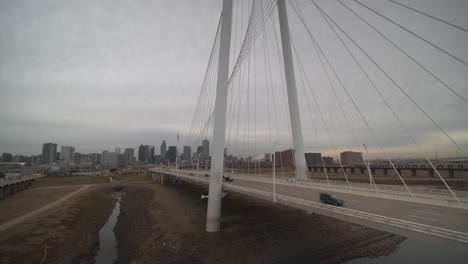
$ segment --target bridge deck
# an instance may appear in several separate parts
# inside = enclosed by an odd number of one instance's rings
[[[468,243],[468,210],[464,209],[423,204],[397,200],[392,200],[374,197],[343,193],[336,194],[346,202],[343,208],[319,204],[319,193],[325,191],[304,186],[296,186],[285,184],[277,184],[275,192],[279,195],[283,195],[288,199],[300,199],[300,201],[291,203],[283,199],[281,203],[347,221],[406,236],[421,237],[434,235]],[[265,199],[271,199],[273,187],[271,182],[246,178],[242,178],[225,184],[226,188],[242,192]],[[198,177],[201,182],[208,183],[208,177],[190,172],[158,171],[165,174],[194,180]],[[440,231],[442,235],[434,234]],[[249,190],[242,191],[242,187]]]
[[[370,213],[419,223],[468,233],[468,210],[429,205],[372,197],[341,193],[336,195],[345,201],[345,207],[352,209]],[[322,191],[314,189],[277,184],[276,189],[276,193],[318,202],[319,202],[319,195]],[[236,179],[232,184],[271,192],[273,188],[272,183],[256,181],[244,179]]]

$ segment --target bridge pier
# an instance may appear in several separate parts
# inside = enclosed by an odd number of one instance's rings
[[[4,186],[0,189],[2,189],[2,196],[5,198],[9,196],[9,186],[7,185],[5,186]]]
[[[449,177],[451,178],[455,178],[455,175],[454,170],[450,170],[448,171],[449,173]]]
[[[433,169],[429,169],[428,172],[428,176],[430,177],[434,177],[434,170]]]

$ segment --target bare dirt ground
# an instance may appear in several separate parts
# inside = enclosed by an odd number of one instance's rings
[[[0,215],[0,224],[9,221],[27,213],[33,210],[41,207],[49,203],[58,199],[71,192],[81,187],[78,186],[69,186],[65,187],[49,189],[45,190],[41,188],[37,188],[33,187],[14,194],[0,201],[0,212],[2,212]]]
[[[232,194],[223,200],[223,210],[222,231],[218,233],[208,233],[204,232],[206,200],[200,200],[200,194],[206,194],[206,187],[183,184],[165,185],[149,184],[124,186],[125,194],[122,199],[121,212],[115,231],[118,241],[118,263],[338,263],[358,257],[386,255],[393,252],[404,238],[315,214],[309,215],[295,209],[257,199],[236,194]]]
[[[108,187],[92,187],[58,206],[44,213],[33,219],[26,221],[0,233],[0,263],[94,263],[94,258],[97,252],[99,243],[98,232],[105,222],[110,214],[116,199],[116,194]]]
[[[121,211],[114,231],[117,238],[118,263],[332,263],[338,263],[358,257],[387,255],[397,249],[399,244],[404,238],[394,235],[314,214],[307,214],[299,210],[238,194],[231,194],[223,200],[222,232],[208,234],[204,230],[205,226],[206,200],[200,200],[200,194],[207,194],[206,187],[183,183],[161,185],[150,182],[142,183],[127,183],[95,185],[60,205],[32,219],[26,221],[0,233],[0,263],[93,263],[99,248],[98,232],[107,220],[120,193],[113,192],[113,187],[122,186]],[[47,194],[52,188],[37,188]],[[70,191],[70,187],[61,187],[62,191]]]

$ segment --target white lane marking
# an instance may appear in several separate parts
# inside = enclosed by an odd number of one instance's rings
[[[433,218],[428,218],[415,215],[408,214],[407,216],[410,217],[423,219],[434,222],[435,221],[437,220]]]
[[[416,210],[414,211],[420,213],[424,214],[428,214],[436,216],[443,216],[443,214],[435,213],[422,210]]]

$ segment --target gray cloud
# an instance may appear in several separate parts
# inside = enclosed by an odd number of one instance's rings
[[[51,141],[75,146],[78,152],[98,152],[116,147],[137,147],[140,143],[158,145],[165,138],[169,145],[176,143],[176,132],[180,130],[183,137],[187,135],[205,71],[221,9],[221,1],[214,0],[194,1],[69,1],[45,0],[0,1],[0,125],[0,152],[11,152],[15,154],[38,154],[42,143]],[[374,58],[464,149],[468,149],[468,122],[466,118],[467,106],[447,91],[335,2],[319,1],[320,5]],[[365,117],[378,136],[379,142],[390,152],[415,156],[416,149],[333,34],[308,1],[299,1],[310,27]],[[293,12],[289,10],[291,32],[313,87],[319,96],[318,101],[338,150],[356,149],[337,102],[325,77],[306,32]],[[452,155],[457,149],[408,100],[356,48],[350,47],[412,134],[428,153],[436,149],[447,155]],[[370,20],[447,82],[459,93],[468,98],[468,69],[365,11],[362,16]],[[383,11],[466,60],[468,59],[468,36],[421,17],[414,16],[384,1],[365,1],[370,5]],[[334,154],[325,128],[308,92],[307,98],[298,78],[301,111],[306,149]],[[448,3],[436,1],[418,1],[411,4],[419,9],[468,28],[465,1],[452,0]],[[336,79],[332,79],[359,145],[368,144],[373,155],[379,156],[378,147]],[[248,139],[257,141],[257,152],[269,152],[269,134],[266,111],[265,88],[259,88],[258,116],[251,119],[250,129],[256,122],[257,138],[250,130]],[[272,63],[276,74],[275,84],[282,148],[289,147],[288,118],[280,93],[279,64]],[[242,147],[242,138],[233,133],[229,143],[234,153]],[[262,41],[258,38],[256,59],[263,63]],[[266,85],[262,78],[256,79],[258,87]],[[270,34],[270,50],[274,51],[273,38]],[[317,128],[318,140],[314,137],[313,126]],[[237,52],[242,40],[237,36]],[[310,113],[305,100],[312,104]],[[350,1],[344,1],[352,7],[357,7]],[[244,21],[248,18],[244,11]]]

